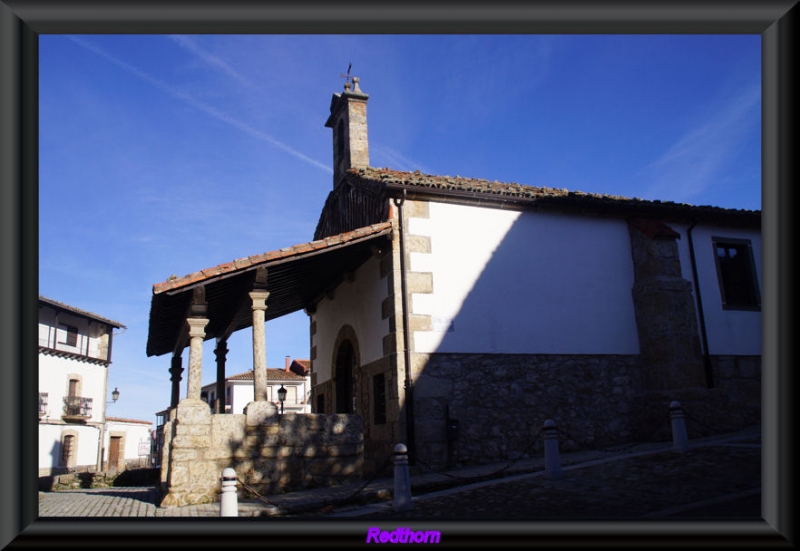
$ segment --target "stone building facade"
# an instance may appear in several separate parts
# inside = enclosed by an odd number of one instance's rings
[[[214,456],[223,444],[255,430],[279,439],[290,456],[291,424],[273,427],[259,391],[264,320],[302,309],[310,318],[311,406],[315,415],[348,417],[347,426],[359,426],[362,457],[346,459],[344,465],[360,465],[363,474],[390,473],[391,452],[398,442],[408,446],[412,468],[425,470],[514,459],[541,452],[540,430],[545,420],[554,419],[565,449],[607,446],[631,441],[668,438],[669,403],[677,399],[684,405],[690,437],[744,426],[760,420],[760,213],[595,194],[461,177],[439,176],[370,167],[366,120],[367,96],[353,77],[333,99],[325,126],[332,129],[334,180],[311,242],[245,258],[155,285],[148,354],[172,353],[173,397],[182,371],[179,352],[199,339],[218,338],[217,381],[224,381],[225,340],[231,331],[253,327],[255,403],[249,404],[246,419],[263,419],[271,428],[257,428],[250,421],[227,419],[224,431],[192,408],[191,418],[206,428],[182,427],[179,400],[172,438],[221,434],[208,456],[195,454],[206,442],[172,441],[173,460],[190,461],[201,457],[209,473],[221,465]],[[244,468],[256,478],[282,471],[267,461]],[[183,482],[193,477],[179,469],[176,495],[198,494]],[[190,351],[189,400],[194,399],[197,365]],[[335,448],[353,450],[354,439]],[[343,467],[332,460],[333,473]]]
[[[334,166],[355,158],[348,171],[334,174],[334,187],[321,214],[315,238],[319,239],[389,219],[393,226],[392,240],[334,290],[306,308],[311,318],[313,403],[316,411],[357,413],[365,422],[365,470],[379,469],[396,441],[408,443],[413,463],[419,470],[509,460],[541,452],[540,428],[546,419],[555,419],[564,449],[615,445],[629,441],[669,438],[669,402],[679,399],[685,408],[690,437],[737,428],[760,421],[760,306],[725,309],[722,278],[712,245],[719,236],[754,247],[754,286],[759,284],[760,213],[591,194],[458,177],[438,176],[371,168],[360,141],[349,141],[343,151],[334,133]],[[334,96],[327,126],[334,128],[351,113],[363,122],[366,94],[352,95],[348,89]],[[460,279],[472,282],[459,295]]]

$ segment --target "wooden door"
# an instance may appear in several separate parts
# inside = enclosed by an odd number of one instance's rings
[[[118,466],[120,457],[120,449],[121,437],[110,437],[109,454],[109,461],[108,470],[113,472],[117,471]]]

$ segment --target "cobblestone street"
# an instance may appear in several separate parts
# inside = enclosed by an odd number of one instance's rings
[[[388,510],[359,517],[373,519],[499,520],[594,519],[636,519],[688,504],[736,494],[760,494],[760,448],[749,445],[694,449],[684,454],[666,452],[608,462],[573,470],[565,469],[563,479],[550,481],[542,477],[520,477],[515,481],[501,482],[455,493],[416,500],[412,511],[400,513]],[[711,518],[747,518],[751,520],[760,518],[760,502],[752,498],[744,510],[729,511],[712,507],[705,513]]]
[[[441,529],[443,546],[498,545],[549,547],[554,543],[561,545],[629,547],[668,546],[690,541],[726,548],[784,546],[785,541],[762,517],[762,462],[760,432],[757,427],[739,433],[694,441],[686,453],[676,453],[669,443],[644,443],[615,449],[574,452],[561,456],[563,479],[547,480],[542,457],[520,461],[501,478],[493,478],[505,465],[489,465],[441,473],[418,473],[411,476],[413,508],[403,513],[393,510],[393,478],[267,496],[269,500],[239,499],[238,518],[220,518],[219,502],[179,507],[159,507],[156,488],[81,489],[39,493],[39,519],[27,533],[26,542],[51,548],[68,541],[76,545],[98,541],[117,546],[120,536],[137,548],[164,544],[162,533],[177,536],[176,542],[196,548],[293,546],[305,541],[315,548],[350,547],[363,544],[369,527],[391,530],[397,527]],[[113,525],[101,522],[89,525],[86,520],[117,520]],[[361,499],[350,501],[355,492]]]

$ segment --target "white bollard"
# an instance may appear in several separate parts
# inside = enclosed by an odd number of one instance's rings
[[[687,452],[689,447],[684,417],[680,403],[677,401],[672,401],[670,404],[670,413],[673,438],[673,450],[679,453]]]
[[[561,469],[558,445],[558,438],[555,423],[551,418],[544,422],[543,430],[545,469],[545,478],[550,479],[559,479],[564,477],[563,473]]]
[[[238,517],[238,502],[236,481],[237,479],[235,470],[232,468],[225,468],[222,473],[220,512],[220,517]]]
[[[413,506],[411,494],[410,480],[408,462],[407,448],[404,444],[400,443],[394,447],[394,492],[392,506],[393,510],[399,512],[411,510]]]

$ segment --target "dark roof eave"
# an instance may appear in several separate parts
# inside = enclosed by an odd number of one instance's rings
[[[84,317],[85,318],[101,322],[119,329],[126,329],[125,325],[121,323],[78,308],[43,296],[39,294],[39,302],[46,304],[51,307],[60,310]]]
[[[547,210],[610,217],[650,217],[680,222],[692,223],[699,221],[756,228],[761,227],[761,211],[727,209],[719,207],[698,206],[653,200],[631,199],[622,200],[568,192],[566,195],[529,197],[445,188],[427,187],[411,184],[380,181],[389,198],[404,196],[410,200],[433,200],[447,203],[515,210]]]

